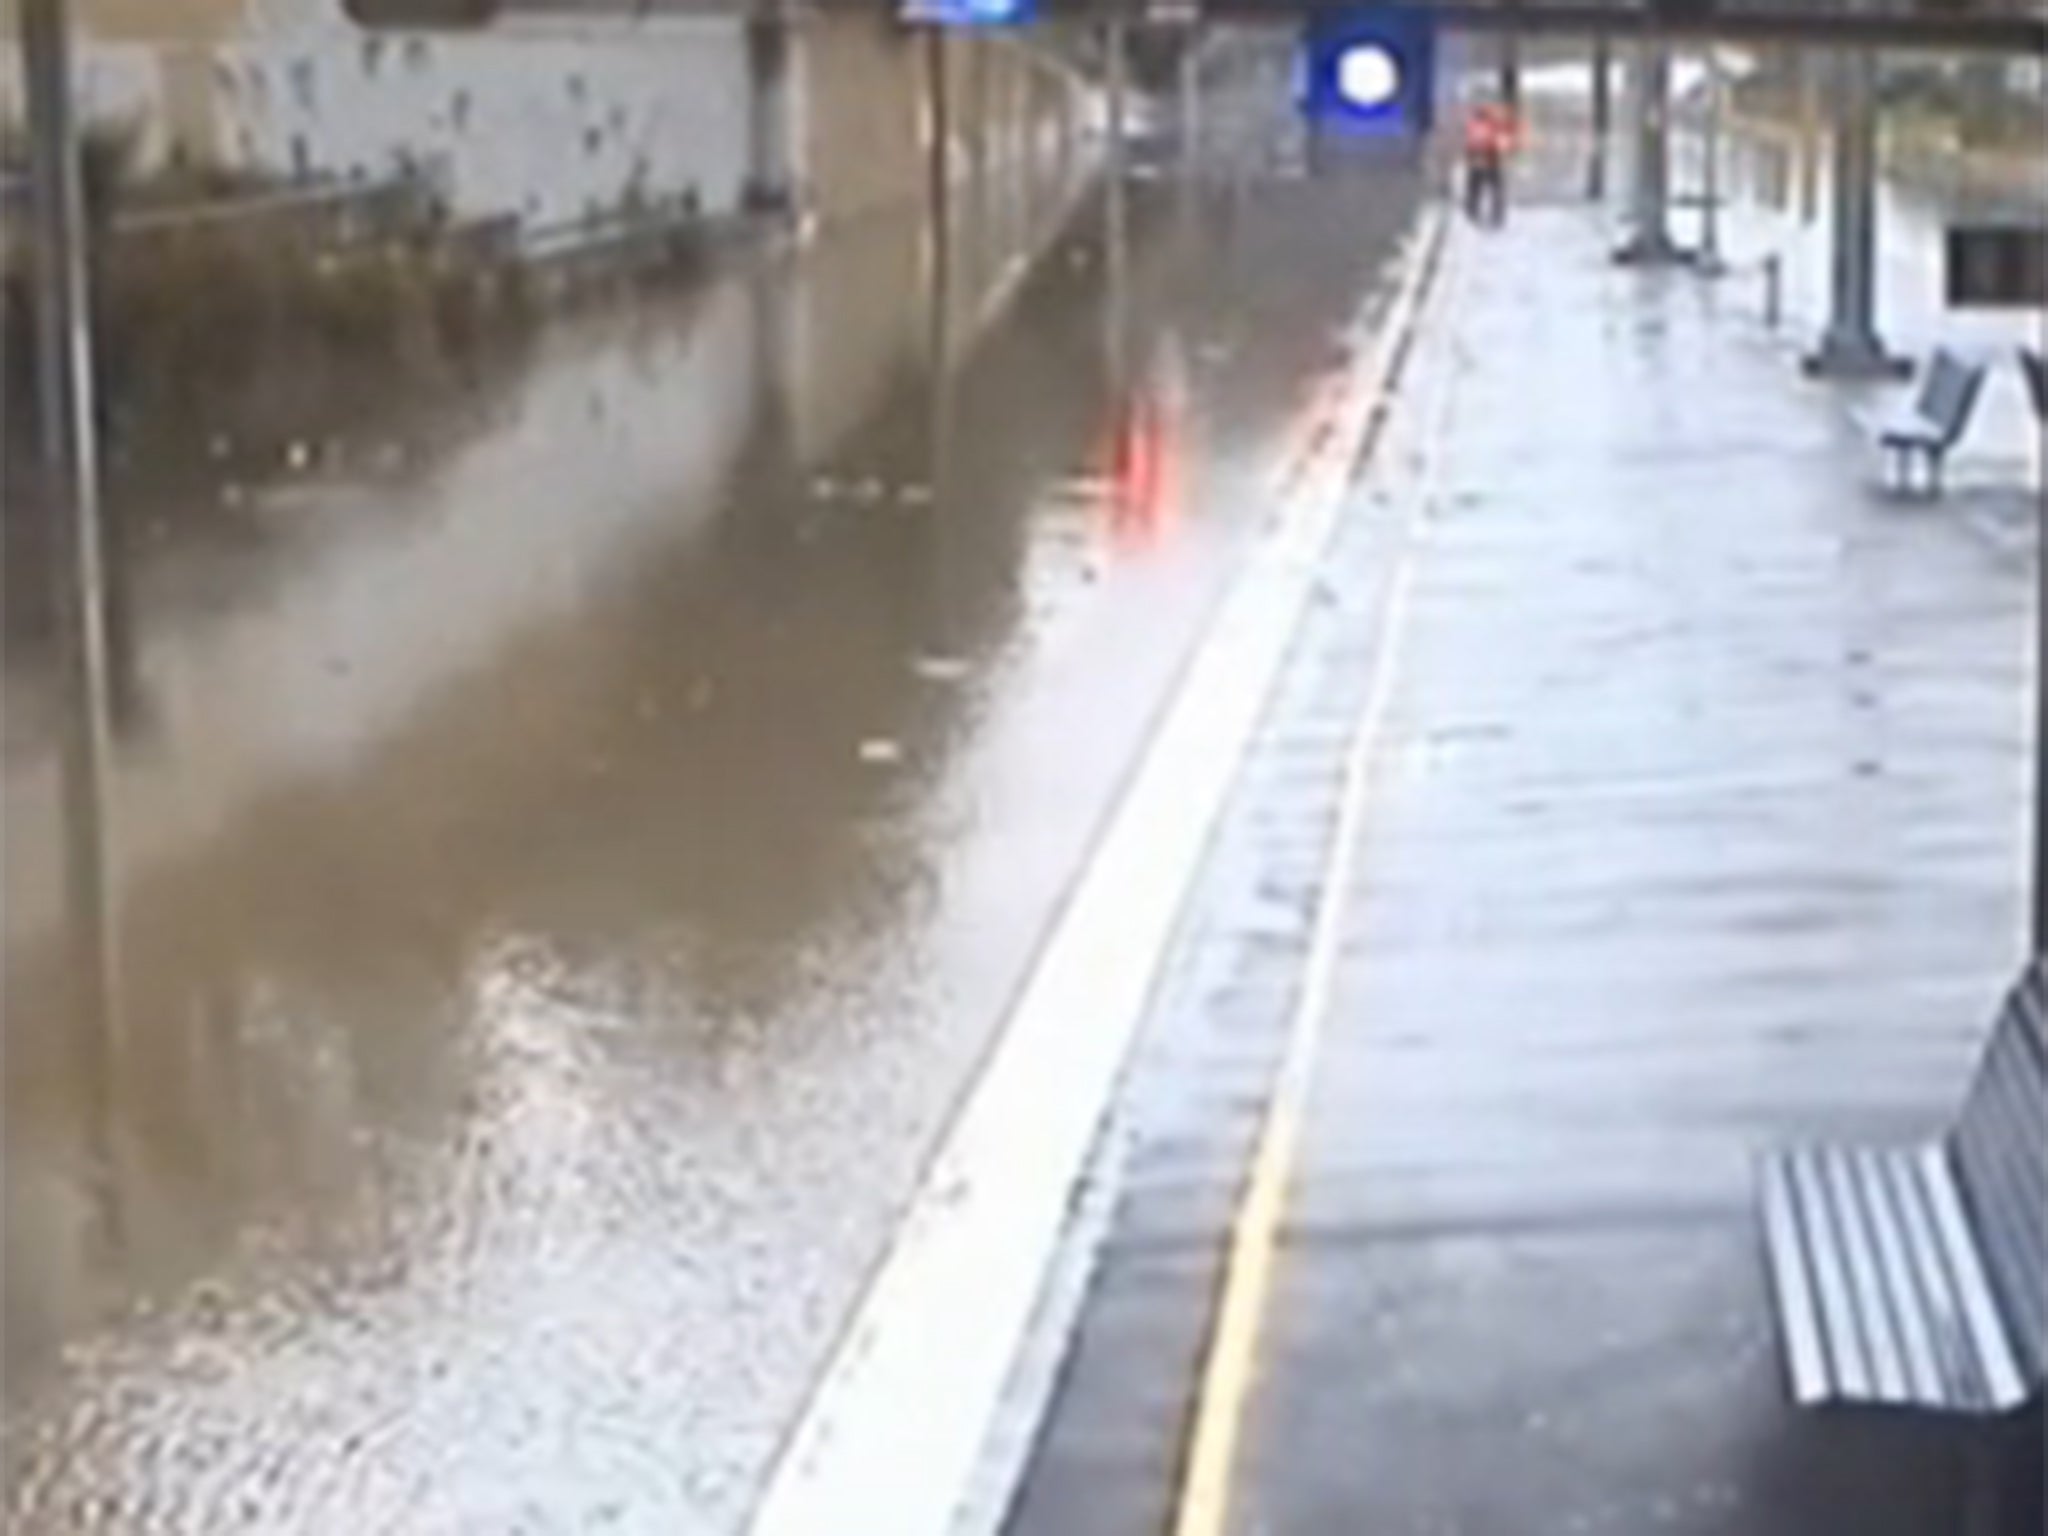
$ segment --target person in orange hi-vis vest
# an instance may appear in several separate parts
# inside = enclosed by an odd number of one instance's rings
[[[1464,122],[1465,202],[1468,215],[1476,221],[1498,224],[1504,220],[1506,199],[1506,163],[1516,141],[1513,120],[1503,105],[1484,101],[1471,109]]]

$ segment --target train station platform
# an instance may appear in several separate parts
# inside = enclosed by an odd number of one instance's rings
[[[1978,478],[1939,504],[1890,500],[1851,395],[1800,376],[1798,342],[1688,272],[1620,272],[1606,260],[1608,234],[1583,210],[1544,209],[1452,234],[1385,432],[1327,556],[1327,570],[1188,904],[1101,1157],[1079,1301],[1004,1526],[1008,1536],[1544,1536],[1583,1532],[1701,1536],[1944,1536],[1961,1528],[1956,1447],[1906,1426],[1813,1417],[1787,1404],[1765,1282],[1751,1174],[1758,1153],[1790,1139],[1930,1134],[1949,1116],[2024,946],[2034,482]]]

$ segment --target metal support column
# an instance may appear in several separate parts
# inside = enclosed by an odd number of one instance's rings
[[[56,519],[56,608],[65,667],[64,814],[67,920],[85,1014],[108,1056],[108,1073],[120,1031],[119,916],[112,876],[112,718],[82,163],[73,106],[65,0],[22,0],[21,30],[28,127],[38,388],[44,484],[48,513]]]
[[[748,206],[757,210],[784,209],[792,203],[791,106],[788,21],[779,5],[746,22],[746,52],[748,64],[748,166],[742,195]]]
[[[928,557],[921,567],[925,579],[920,642],[930,656],[951,660],[960,641],[959,602],[954,575],[959,533],[950,514],[954,393],[951,380],[953,329],[955,323],[954,274],[943,154],[931,157],[938,169],[930,174],[932,231],[931,258],[927,274],[926,381],[926,476],[930,494],[918,515],[922,519]],[[934,123],[945,123],[944,29],[929,28],[926,41],[927,90],[934,105]]]
[[[1104,41],[1106,73],[1107,145],[1107,171],[1113,184],[1121,181],[1125,160],[1125,138],[1127,130],[1128,77],[1125,30],[1121,19],[1112,19],[1104,24]]]
[[[970,167],[970,187],[974,196],[979,199],[986,180],[990,150],[990,100],[988,52],[979,39],[968,37],[963,48],[963,88],[960,114]]]
[[[2037,498],[2037,539],[2034,652],[2035,690],[2033,818],[2034,839],[2031,902],[2031,950],[2034,955],[2048,954],[2048,496]],[[2048,469],[2048,420],[2038,424],[2041,465]],[[2048,359],[2048,319],[2044,319],[2036,338],[2043,357]]]
[[[1695,270],[1703,276],[1721,276],[1726,269],[1720,253],[1719,223],[1721,194],[1720,173],[1722,122],[1724,106],[1724,74],[1718,51],[1710,44],[1705,51],[1707,98],[1702,147],[1702,219],[1700,245],[1695,258]]]
[[[1589,200],[1600,201],[1606,196],[1608,143],[1611,130],[1611,42],[1605,33],[1595,36],[1592,47],[1591,76],[1591,140],[1588,166],[1587,195]]]
[[[1124,137],[1126,126],[1128,83],[1125,29],[1121,18],[1105,23],[1107,94],[1109,144],[1104,197],[1104,345],[1112,420],[1119,419],[1126,387],[1127,225]]]
[[[2033,855],[2030,934],[2032,955],[2048,954],[2048,497],[2037,496],[2037,533],[2034,654],[2035,690],[2033,817]],[[2048,474],[2048,417],[2037,418],[2037,474]],[[2048,365],[2048,312],[2036,311],[2035,343],[2038,354]],[[2040,80],[2040,106],[2048,112],[2048,72]]]
[[[926,198],[929,280],[934,294],[945,295],[951,233],[950,164],[950,94],[948,88],[947,47],[945,28],[930,25],[924,32],[926,115]]]
[[[1875,326],[1877,211],[1875,56],[1867,47],[1845,49],[1836,54],[1833,85],[1834,150],[1832,159],[1829,318],[1817,350],[1804,361],[1807,373],[1819,377],[1858,379],[1896,377],[1909,371],[1908,365],[1886,353]]]
[[[1632,228],[1616,259],[1629,264],[1653,265],[1673,263],[1683,258],[1669,233],[1669,138],[1670,46],[1663,38],[1651,38],[1640,45],[1635,69]]]
[[[1818,92],[1822,63],[1821,55],[1811,48],[1801,48],[1797,57],[1799,146],[1798,169],[1798,194],[1800,221],[1811,225],[1818,218],[1820,141]]]

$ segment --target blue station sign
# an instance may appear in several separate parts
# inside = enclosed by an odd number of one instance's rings
[[[1321,127],[1370,135],[1421,136],[1433,127],[1436,67],[1436,25],[1426,10],[1400,7],[1373,7],[1364,9],[1314,13],[1305,24],[1298,63],[1297,86],[1301,111]]]
[[[1001,27],[1018,25],[1033,20],[1037,7],[1036,0],[903,0],[898,15],[903,22],[914,25],[956,27]]]

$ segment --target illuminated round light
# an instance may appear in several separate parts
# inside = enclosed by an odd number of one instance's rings
[[[1337,86],[1339,94],[1354,107],[1371,109],[1384,106],[1396,98],[1402,85],[1399,62],[1389,50],[1379,44],[1360,44],[1347,49],[1339,58],[1337,68]]]

